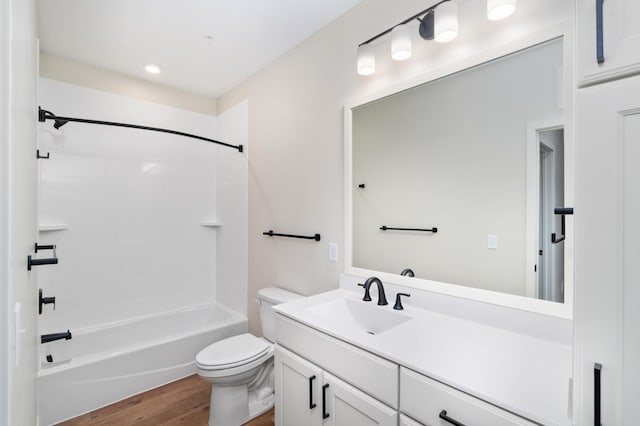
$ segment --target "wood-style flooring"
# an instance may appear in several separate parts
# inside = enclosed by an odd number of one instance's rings
[[[174,382],[131,397],[124,400],[58,424],[65,426],[83,426],[87,425],[98,426],[116,425],[155,426],[166,425],[207,426],[208,420],[211,384],[195,375]],[[274,413],[273,409],[245,424],[245,426],[274,426]]]

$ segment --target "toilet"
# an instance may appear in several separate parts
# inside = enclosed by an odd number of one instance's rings
[[[269,287],[258,291],[259,314],[264,338],[260,338],[247,333],[220,340],[208,346],[199,352],[196,357],[197,372],[200,377],[212,383],[212,388],[209,419],[209,426],[238,426],[271,409],[274,403],[274,371],[275,312],[271,309],[273,305],[300,299],[301,295],[276,287]]]

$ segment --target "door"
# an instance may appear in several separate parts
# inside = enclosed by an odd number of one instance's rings
[[[636,0],[578,0],[577,5],[577,62],[578,80],[583,85],[591,84],[629,75],[640,72],[640,2]],[[602,30],[602,62],[598,62],[598,16],[601,16]],[[598,13],[601,8],[602,14]]]
[[[636,402],[640,391],[640,272],[637,265],[640,257],[640,122],[640,76],[578,90],[577,108],[575,227],[575,408],[575,425],[636,425],[640,416],[640,405]],[[597,409],[597,401],[601,401],[601,413]],[[601,398],[596,397],[599,389]]]
[[[563,230],[561,225],[562,217],[554,213],[554,208],[565,207],[564,196],[564,132],[562,128],[550,130],[545,130],[538,133],[539,141],[540,169],[539,188],[539,235],[538,252],[539,256],[538,267],[538,298],[563,303],[564,299],[564,243],[561,237]]]
[[[343,381],[325,372],[323,383],[323,416],[325,419],[325,426],[396,426],[398,423],[398,412]]]
[[[321,398],[322,370],[318,367],[278,345],[275,352],[275,426],[317,426],[322,425],[322,403]]]

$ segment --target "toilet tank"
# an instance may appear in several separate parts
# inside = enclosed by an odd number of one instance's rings
[[[263,337],[272,342],[275,342],[275,312],[272,308],[274,305],[300,299],[305,297],[296,293],[276,287],[267,287],[258,291],[259,312]]]

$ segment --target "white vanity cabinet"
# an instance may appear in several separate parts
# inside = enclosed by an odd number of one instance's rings
[[[275,424],[279,426],[313,426],[317,425],[334,426],[396,426],[398,422],[398,412],[304,359],[277,345],[275,359],[276,401]]]
[[[577,0],[577,62],[578,80],[580,85],[586,85],[631,75],[640,72],[640,2],[636,0]],[[597,46],[599,38],[602,42],[601,63],[598,62],[598,51]],[[602,23],[601,38],[598,34],[598,20]],[[602,11],[601,16],[598,9]]]
[[[576,399],[574,421],[575,425],[637,425],[640,418],[640,405],[637,400],[640,390],[640,272],[638,268],[640,252],[640,75],[579,89],[577,97],[576,178],[575,205],[575,349],[574,374]],[[602,407],[598,411],[598,400]]]

